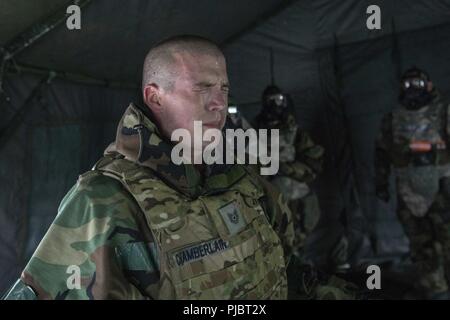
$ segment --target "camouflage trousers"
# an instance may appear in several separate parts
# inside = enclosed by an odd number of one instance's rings
[[[291,210],[293,216],[296,242],[297,243],[296,247],[300,251],[304,250],[305,243],[308,236],[313,230],[316,226],[320,218],[320,209],[317,196],[311,192],[299,199],[289,201],[289,207]],[[298,251],[297,254],[301,254]]]
[[[432,295],[438,293],[447,291],[449,289],[450,273],[450,177],[443,177],[440,181],[439,191],[433,203],[425,215],[421,217],[415,216],[407,206],[402,198],[398,197],[397,211],[398,217],[410,242],[410,246],[411,258],[416,265],[419,273],[419,278],[416,284],[417,289],[421,290],[427,295]]]
[[[320,209],[317,196],[311,192],[300,199],[292,200],[288,203],[294,218],[294,225],[296,240],[296,249],[287,270],[288,280],[288,299],[301,300],[352,300],[357,299],[358,289],[355,285],[338,277],[324,273],[320,271],[305,261],[304,256],[304,250],[307,239],[316,226],[320,218]]]
[[[287,270],[288,282],[288,299],[293,300],[354,300],[362,298],[362,291],[354,284],[336,276],[327,274],[322,272],[310,265],[304,263],[300,257],[294,255],[291,259]]]

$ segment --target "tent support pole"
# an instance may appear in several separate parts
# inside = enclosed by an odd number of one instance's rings
[[[10,41],[10,42],[0,49],[2,53],[2,61],[0,67],[0,94],[3,93],[3,82],[4,76],[8,62],[12,60],[16,55],[32,45],[33,44],[58,26],[66,20],[71,14],[67,13],[67,8],[64,7],[59,9],[55,12],[46,18],[44,20],[33,25]],[[73,4],[83,8],[89,4],[94,0],[74,0]]]
[[[105,79],[94,78],[87,75],[59,71],[57,70],[51,70],[34,66],[19,64],[14,64],[14,66],[9,66],[5,71],[9,74],[20,74],[22,73],[38,75],[39,76],[44,75],[48,75],[50,72],[54,74],[55,78],[61,79],[75,83],[90,85],[94,85],[113,88],[127,89],[136,90],[140,88],[140,84],[136,83],[117,81]]]

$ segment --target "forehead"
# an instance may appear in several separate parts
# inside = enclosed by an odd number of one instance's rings
[[[179,73],[181,77],[194,80],[198,80],[198,78],[219,78],[218,80],[226,81],[227,79],[226,63],[225,59],[223,55],[219,53],[215,54],[197,54],[181,53],[177,53],[173,55],[176,59],[176,67],[180,69]]]

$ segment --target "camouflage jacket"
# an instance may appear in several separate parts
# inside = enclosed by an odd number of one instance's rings
[[[379,133],[376,140],[375,157],[375,183],[378,190],[387,190],[388,182],[392,166],[395,168],[404,168],[410,166],[416,166],[419,161],[423,162],[428,161],[430,166],[450,164],[449,147],[450,122],[447,120],[450,116],[450,104],[444,102],[438,92],[433,92],[434,98],[430,104],[415,111],[410,111],[401,105],[392,111],[384,115],[382,119]],[[426,153],[414,154],[411,149],[411,144],[415,142],[425,142],[430,143],[432,150]],[[438,147],[442,142],[445,146],[444,148]],[[422,162],[421,166],[426,165]]]
[[[285,269],[292,251],[294,235],[290,211],[282,197],[251,169],[240,165],[211,165],[204,180],[191,165],[174,165],[170,160],[171,143],[161,138],[156,127],[145,112],[132,104],[127,109],[118,127],[116,141],[105,151],[105,155],[92,170],[82,175],[61,202],[57,216],[24,270],[20,278],[6,296],[6,299],[170,299],[178,298],[203,299],[287,298]]]
[[[258,129],[280,129],[280,164],[279,175],[287,177],[303,183],[311,183],[322,170],[324,158],[324,148],[319,145],[315,144],[310,135],[305,131],[299,128],[293,114],[288,114],[284,120],[275,122],[267,123],[262,122],[261,117],[258,118]]]

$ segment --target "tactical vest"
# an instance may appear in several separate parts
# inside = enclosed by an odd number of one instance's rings
[[[280,130],[279,143],[279,162],[291,162],[295,160],[296,151],[295,150],[295,140],[297,135],[298,127],[297,125],[292,125],[287,127]]]
[[[264,194],[261,188],[248,173],[228,189],[212,194],[205,193],[194,199],[178,192],[159,179],[152,170],[122,158],[113,158],[105,155],[96,165],[93,170],[112,177],[120,181],[137,202],[145,217],[146,225],[151,231],[158,248],[160,281],[157,299],[287,299],[286,269],[283,250],[278,236],[272,228],[260,201]]]
[[[392,128],[393,140],[392,157],[397,183],[397,192],[414,216],[422,217],[427,213],[439,191],[439,182],[442,177],[450,175],[450,165],[446,143],[446,138],[448,129],[445,124],[447,123],[447,107],[442,103],[437,103],[425,107],[416,111],[411,111],[404,109],[397,110],[392,113]],[[428,142],[434,146],[439,145],[444,146],[444,149],[415,154],[410,151],[410,143]]]
[[[413,111],[402,109],[397,110],[392,113],[392,128],[393,144],[392,153],[393,165],[396,167],[402,167],[414,165],[414,158],[409,149],[409,144],[411,143],[424,141],[436,145],[444,142],[448,129],[445,125],[447,119],[446,106],[442,103],[437,103],[425,107],[419,110]],[[441,165],[449,163],[448,150],[438,150],[434,151],[432,163],[429,165]]]
[[[306,196],[310,191],[310,189],[306,183],[300,182],[287,176],[278,175],[271,179],[271,183],[277,187],[285,197],[289,201],[300,199]],[[284,128],[280,129],[279,144],[279,162],[291,162],[295,161],[296,157],[296,153],[295,144],[297,136],[298,129],[298,125],[292,124]]]

